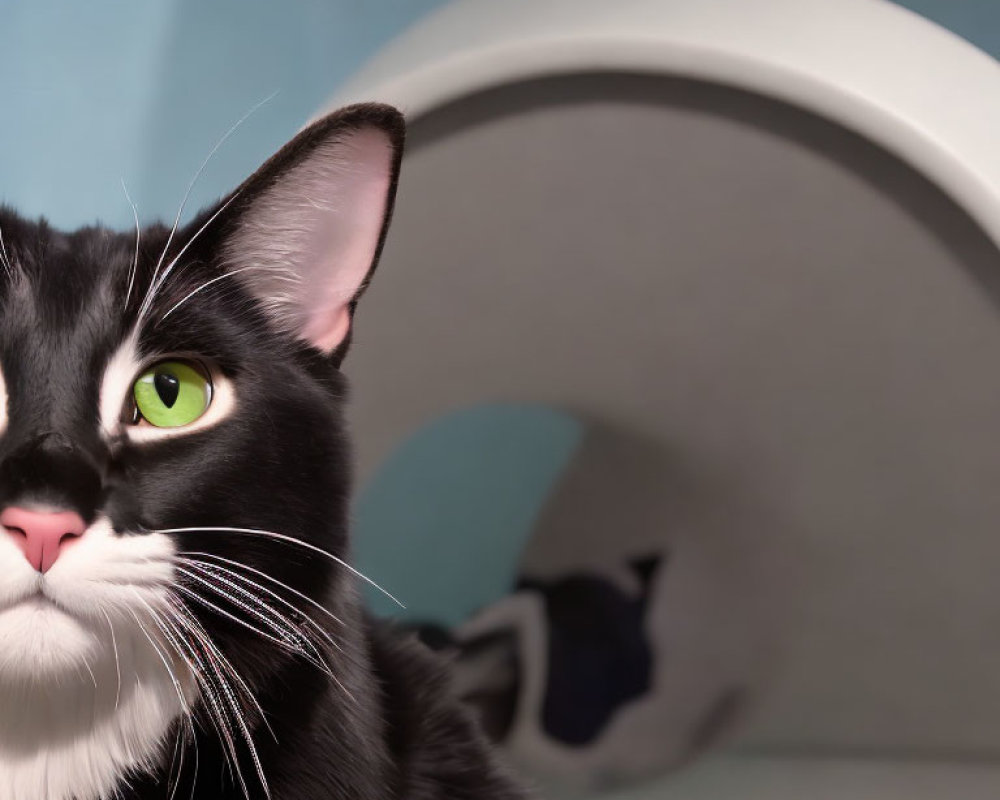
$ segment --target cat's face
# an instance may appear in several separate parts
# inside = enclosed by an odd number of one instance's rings
[[[317,609],[311,604],[346,582],[347,572],[331,556],[344,557],[348,455],[338,419],[345,388],[337,367],[346,348],[355,301],[377,258],[392,202],[402,141],[402,121],[391,108],[367,106],[344,110],[306,130],[230,197],[182,230],[146,229],[138,236],[91,229],[67,235],[0,211],[0,606],[0,798],[31,795],[39,757],[63,746],[69,763],[80,740],[112,751],[107,776],[153,757],[168,727],[183,711],[225,703],[224,681],[239,698],[288,658],[313,658]],[[80,776],[45,775],[49,798],[80,791]],[[84,787],[93,793],[108,790],[103,772]]]

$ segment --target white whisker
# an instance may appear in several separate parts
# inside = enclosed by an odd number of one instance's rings
[[[156,623],[195,677],[229,734],[224,736],[218,721],[213,716],[213,723],[227,744],[231,764],[245,793],[249,797],[246,784],[238,765],[238,755],[232,735],[232,726],[225,720],[223,708],[215,694],[215,687],[209,680],[204,671],[194,664],[191,658],[202,664],[198,651],[185,641],[181,631],[174,628],[175,624],[190,633],[205,650],[221,693],[238,723],[253,757],[264,789],[268,789],[255,748],[243,718],[243,713],[237,697],[216,664],[220,662],[237,682],[242,690],[256,708],[265,726],[277,742],[276,737],[253,693],[229,661],[214,644],[193,617],[187,617],[182,613],[183,607],[173,607],[173,623],[167,614],[163,617],[143,601]],[[188,720],[196,757],[194,786],[198,785],[196,779],[198,768],[197,735],[189,713]]]
[[[199,672],[184,653],[182,644],[172,637],[170,633],[164,626],[162,616],[134,589],[134,593],[141,604],[145,607],[154,623],[167,638],[168,642],[178,657],[182,659],[192,676],[198,681]],[[183,700],[184,715],[193,737],[195,732],[191,711],[186,702]]]
[[[206,587],[238,608],[256,618],[273,631],[278,638],[290,647],[302,637],[293,621],[279,614],[244,589],[237,587],[229,581],[214,575],[205,578],[205,568],[198,568],[199,576],[185,567],[177,567],[177,571]],[[278,621],[259,610],[259,608],[268,609]]]
[[[179,728],[176,736],[174,750],[168,770],[168,778],[173,777],[171,782],[172,786],[168,800],[173,800],[183,772],[185,757],[185,750],[182,745],[182,740],[184,733],[184,728]],[[176,774],[174,770],[175,763],[177,765]],[[178,752],[180,756],[178,763]]]
[[[84,660],[83,664],[90,676],[94,686],[95,690],[99,688],[96,677],[88,661]]]
[[[115,662],[117,682],[115,704],[115,710],[117,711],[119,707],[121,692],[121,672],[119,652],[116,638],[113,626],[110,617],[102,607],[101,611],[107,622],[111,637]]]
[[[196,570],[207,579],[215,580],[224,587],[244,598],[250,603],[273,614],[288,630],[291,638],[297,638],[304,635],[298,628],[295,620],[279,612],[266,602],[257,597],[246,588],[219,574],[220,571],[228,571],[217,565],[204,563],[194,559],[180,559],[189,567]],[[249,579],[245,579],[256,589],[271,595],[295,613],[303,617],[305,622],[312,622],[311,618],[303,614],[301,610],[279,596]],[[233,603],[238,603],[237,599],[228,594],[222,594]],[[274,627],[273,621],[265,620],[268,625]],[[238,578],[243,577],[229,571]],[[256,615],[256,611],[247,608]]]
[[[405,609],[405,605],[385,589],[368,577],[338,557],[321,548],[299,539],[287,535],[265,530],[245,528],[217,526],[213,527],[192,527],[161,529],[154,532],[165,534],[205,532],[217,532],[260,535],[264,537],[297,545],[330,559],[373,587],[395,603],[401,608]]]
[[[244,563],[211,553],[200,551],[179,551],[178,556],[189,556],[214,559],[250,572],[269,581],[308,603],[324,614],[337,624],[343,626],[343,621],[320,603],[269,574]],[[268,591],[265,587],[256,584],[261,590]],[[229,574],[236,574],[231,569]],[[250,579],[242,576],[245,581]]]
[[[166,657],[142,623],[135,611],[130,609],[138,627],[147,639],[154,650],[159,657],[167,671],[178,697],[182,709],[186,714],[188,711],[188,704],[180,684],[174,672],[167,661]]]
[[[12,269],[5,242],[2,230],[0,226],[0,259],[8,277],[13,277]]]
[[[203,224],[180,250],[177,255],[170,263],[158,279],[155,272],[146,295],[138,313],[136,325],[140,323],[147,313],[153,302],[157,293],[179,260],[189,248],[200,236],[241,194],[237,191],[211,215],[209,219]]]
[[[286,642],[285,649],[304,658],[337,683],[349,697],[351,693],[342,685],[310,636],[298,628],[294,620],[288,617],[244,588],[218,575],[215,570],[225,569],[214,565],[203,565],[190,559],[184,559],[185,563],[202,573],[207,578],[199,578],[181,566],[178,571],[196,580],[238,607],[254,616],[277,633]],[[327,633],[306,615],[305,620],[328,639],[331,645],[340,649]],[[281,598],[276,596],[279,601],[283,602],[298,614],[303,614],[300,610]],[[213,584],[208,577],[229,589],[228,592]],[[245,598],[246,604],[233,596],[232,591]],[[251,582],[254,586],[267,592],[265,588]]]
[[[194,797],[197,787],[200,763],[200,753],[199,751],[197,735],[195,735],[193,742],[195,762],[191,785],[191,792],[189,800],[195,800]]]
[[[186,302],[192,297],[217,282],[242,272],[258,268],[253,266],[249,266],[229,271],[210,280],[205,282],[189,293],[178,302],[159,318],[161,323],[168,317],[178,308]]]
[[[270,798],[270,790],[252,736],[231,686],[225,680],[215,663],[211,662],[212,669],[223,688],[225,696],[229,703],[235,721],[239,727],[253,761],[260,782],[266,797]],[[201,643],[206,649],[206,655],[211,655],[213,650],[228,664],[228,660],[221,654],[201,627],[193,617],[187,615],[186,619],[192,624],[188,629]],[[233,766],[236,771],[245,795],[249,798],[249,792],[236,758],[235,743],[233,743]],[[262,710],[257,706],[260,711],[263,723],[270,729]],[[234,670],[233,675],[242,682]],[[247,687],[250,698],[255,700]]]
[[[236,682],[238,687],[257,710],[263,724],[269,732],[273,739],[277,742],[277,737],[268,720],[254,693],[229,660],[215,644],[204,629],[193,616],[186,617],[189,623],[188,631],[197,637],[201,644],[211,650],[215,657],[228,673]]]
[[[127,309],[130,299],[138,267],[138,260],[139,256],[141,229],[137,209],[127,189],[124,178],[121,178],[121,185],[133,214],[136,232],[136,237],[134,255],[129,275],[128,287],[123,309]]]
[[[245,611],[258,618],[266,625],[278,633],[273,635],[228,612],[189,587],[178,586],[177,590],[201,605],[260,636],[287,651],[303,657],[326,673],[331,674],[329,667],[323,663],[315,660],[295,639],[290,639],[287,632],[250,608],[244,603],[221,591],[210,583],[179,567],[180,571],[219,594]]]
[[[214,571],[218,570],[246,583],[276,600],[296,613],[302,614],[304,618],[323,638],[331,646],[341,653],[347,655],[345,651],[326,629],[292,603],[261,584],[231,569],[195,558],[184,558],[183,555],[202,555],[227,561],[259,574],[313,605],[337,623],[343,625],[342,621],[314,600],[281,582],[251,567],[222,557],[206,553],[188,553],[180,552],[181,560],[205,574],[209,574],[217,580],[224,580],[217,575],[213,575]],[[323,670],[336,684],[352,702],[358,703],[353,694],[341,681],[313,646],[313,650],[322,662]],[[253,597],[246,589],[234,586],[229,580],[225,583],[246,596]],[[274,608],[256,598],[257,603],[277,614]],[[285,625],[294,626],[292,620],[286,620]]]
[[[179,630],[175,630],[175,647],[186,652],[190,658],[184,656],[190,665],[194,659],[193,673],[198,681],[207,703],[206,707],[210,721],[217,731],[229,765],[231,775],[241,783],[245,796],[250,797],[238,763],[238,754],[233,737],[233,730],[219,695],[225,695],[228,685],[214,663],[210,663],[211,674],[205,668],[205,662],[196,648],[189,643],[185,642]],[[174,624],[187,631],[198,639],[196,631],[187,622],[188,618],[183,613],[183,606],[171,606],[173,610],[173,620],[163,619],[162,624],[172,628]],[[205,642],[199,640],[203,647]]]
[[[149,291],[146,299],[149,300],[150,292],[155,293],[158,283],[157,279],[161,267],[175,235],[187,203],[194,188],[207,166],[220,148],[241,125],[261,107],[270,101],[278,93],[277,90],[254,105],[238,120],[231,126],[215,144],[199,167],[188,186],[180,204],[164,247],[154,269]],[[143,307],[149,305],[145,301]]]

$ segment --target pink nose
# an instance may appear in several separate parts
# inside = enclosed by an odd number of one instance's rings
[[[0,515],[0,524],[21,547],[29,563],[40,572],[47,572],[56,561],[65,545],[83,536],[87,526],[83,519],[76,513],[71,511],[53,512],[39,512],[17,507],[7,507]]]

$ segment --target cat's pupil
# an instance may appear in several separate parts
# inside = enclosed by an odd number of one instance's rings
[[[172,408],[178,398],[180,383],[177,377],[172,374],[165,372],[157,372],[154,377],[154,385],[160,399],[167,408]]]

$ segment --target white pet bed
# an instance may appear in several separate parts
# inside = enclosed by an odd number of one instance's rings
[[[1000,583],[994,576],[1000,560],[1000,317],[1000,67],[984,53],[923,19],[881,0],[514,0],[494,4],[468,0],[444,8],[385,49],[334,102],[374,98],[400,105],[410,117],[411,139],[394,227],[377,280],[359,316],[356,349],[349,360],[363,478],[416,428],[452,409],[494,400],[538,402],[574,411],[639,444],[602,472],[568,481],[525,562],[538,572],[600,562],[625,537],[639,547],[668,540],[675,557],[656,621],[676,658],[664,659],[657,683],[676,709],[712,693],[709,684],[741,677],[754,692],[748,715],[723,752],[674,777],[621,798],[983,798],[1000,796]]]

